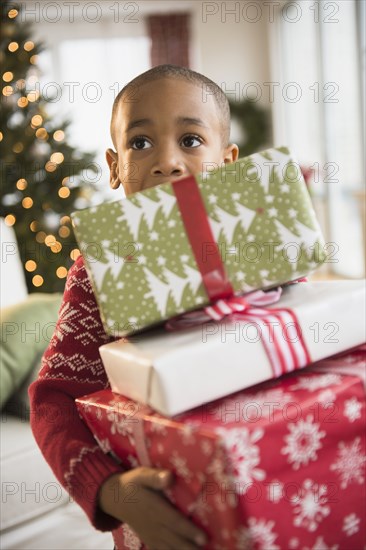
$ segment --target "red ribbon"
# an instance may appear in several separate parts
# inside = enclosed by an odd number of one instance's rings
[[[173,182],[172,185],[177,201],[189,241],[207,293],[210,301],[213,302],[233,295],[234,291],[228,278],[214,237],[209,223],[207,214],[203,200],[196,181],[192,175],[185,179]]]
[[[301,330],[296,317],[291,310],[279,309],[271,310],[251,307],[261,305],[268,305],[278,300],[282,289],[268,292],[259,291],[239,297],[234,297],[234,290],[228,278],[215,240],[211,229],[203,200],[196,181],[192,175],[182,180],[176,180],[172,185],[188,238],[210,302],[215,302],[214,305],[206,307],[202,310],[194,311],[183,314],[168,321],[164,327],[168,330],[179,330],[183,328],[191,327],[211,320],[218,321],[227,315],[233,320],[237,314],[242,320],[248,319],[261,329],[264,327],[269,330],[267,335],[261,338],[274,372],[276,376],[303,366],[311,362],[310,356],[302,337]],[[284,329],[289,318],[296,329],[297,343],[276,337],[272,329],[273,319]]]

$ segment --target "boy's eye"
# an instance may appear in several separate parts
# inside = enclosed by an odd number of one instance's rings
[[[142,150],[150,148],[152,146],[151,144],[145,137],[141,136],[137,136],[131,140],[130,145],[133,149],[138,150]]]
[[[202,144],[202,139],[195,135],[188,135],[184,137],[183,137],[181,142],[183,146],[189,148],[193,148],[197,147]]]

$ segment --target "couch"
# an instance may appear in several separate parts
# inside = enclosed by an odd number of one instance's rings
[[[1,400],[2,407],[0,428],[1,436],[1,478],[0,547],[5,550],[47,550],[63,550],[67,549],[84,550],[111,550],[113,546],[112,534],[98,532],[90,524],[84,513],[61,487],[39,450],[30,429],[27,389],[30,383],[37,375],[42,354],[50,337],[52,325],[56,320],[61,298],[59,294],[28,294],[16,240],[13,229],[0,220],[1,270]],[[38,319],[43,321],[38,326],[49,328],[37,335]],[[34,330],[26,333],[25,328]]]

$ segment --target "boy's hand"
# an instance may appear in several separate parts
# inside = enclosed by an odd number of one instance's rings
[[[99,505],[104,512],[128,524],[151,550],[196,550],[207,542],[207,536],[175,508],[170,503],[161,492],[171,486],[173,482],[173,476],[168,470],[164,470],[145,467],[139,467],[129,471],[111,476],[102,486],[99,495]]]

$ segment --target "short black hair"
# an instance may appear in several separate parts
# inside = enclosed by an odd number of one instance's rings
[[[111,128],[111,136],[114,143],[114,121],[119,104],[125,94],[130,93],[137,87],[160,78],[168,77],[173,78],[180,78],[198,85],[202,87],[202,98],[207,97],[207,95],[213,95],[217,106],[220,118],[222,133],[222,140],[224,148],[229,144],[230,134],[230,109],[228,100],[222,89],[214,82],[205,76],[188,68],[169,64],[162,64],[154,67],[139,75],[123,87],[114,100],[112,111]]]

